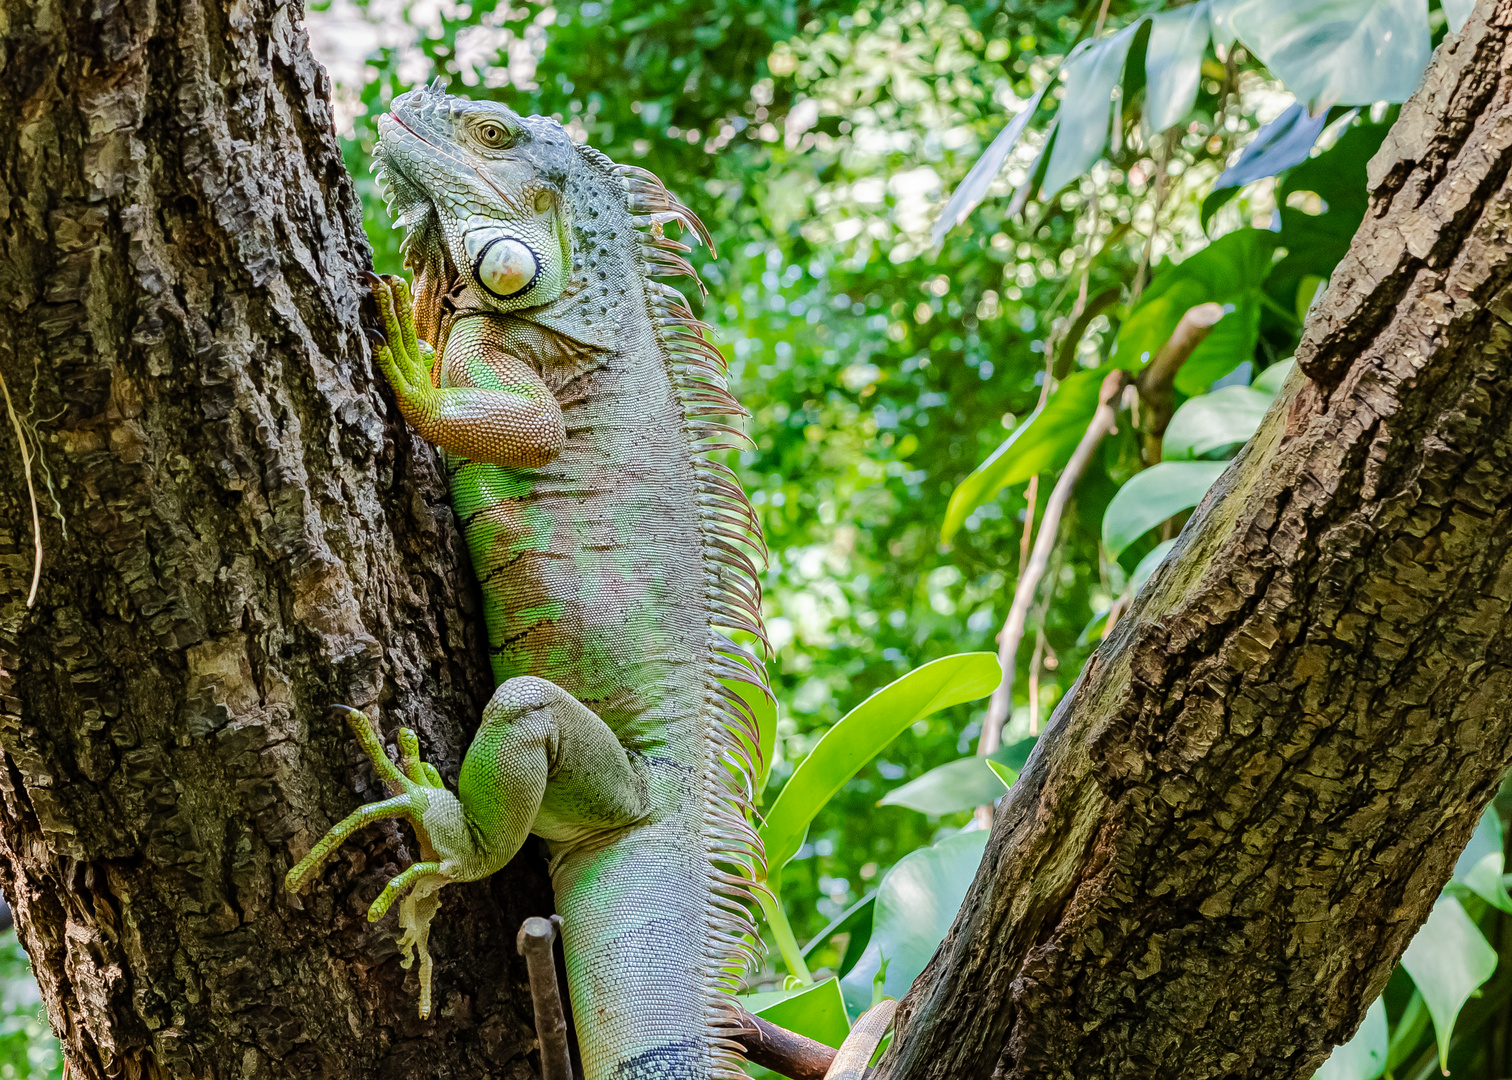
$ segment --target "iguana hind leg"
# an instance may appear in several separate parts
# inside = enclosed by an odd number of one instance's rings
[[[435,768],[419,759],[417,736],[409,729],[399,729],[400,766],[389,759],[367,716],[353,708],[346,718],[393,797],[358,809],[333,828],[286,876],[287,887],[298,892],[344,840],[362,826],[388,817],[404,817],[414,825],[423,858],[391,880],[369,909],[370,920],[379,919],[398,898],[404,967],[418,954],[421,990],[420,1017],[431,1011],[431,960],[428,949],[429,925],[439,906],[437,892],[450,882],[475,880],[492,874],[512,858],[531,831],[568,844],[613,834],[645,816],[648,800],[645,777],[603,720],[552,682],[532,676],[510,679],[496,689],[462,765],[457,795],[445,788]]]

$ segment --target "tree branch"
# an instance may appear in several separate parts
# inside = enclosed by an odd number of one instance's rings
[[[1135,379],[1141,402],[1140,428],[1142,436],[1142,457],[1146,467],[1161,461],[1163,435],[1174,412],[1174,381],[1179,369],[1208,335],[1213,327],[1226,313],[1218,303],[1206,303],[1193,307],[1184,313],[1172,335]]]
[[[1025,619],[1040,579],[1044,574],[1058,531],[1060,518],[1073,490],[1102,439],[1114,429],[1117,408],[1126,377],[1123,371],[1113,371],[1105,378],[1100,394],[1099,404],[1082,438],[1046,502],[1044,513],[1027,567],[1019,577],[1009,611],[999,638],[998,659],[1004,673],[1002,681],[992,695],[979,743],[979,754],[989,754],[1000,746],[1002,728],[1010,712],[1017,650],[1023,635]]]
[[[879,1080],[1022,1080],[1083,1075],[1104,1080],[1303,1080],[1352,1032],[1428,913],[1512,754],[1512,310],[1512,253],[1504,223],[1512,195],[1512,2],[1479,4],[1464,29],[1441,45],[1425,80],[1371,164],[1372,202],[1363,227],[1307,325],[1296,371],[1251,443],[1196,510],[1174,549],[1063,700],[1000,811],[978,875],[944,944],[903,1002],[893,1047],[878,1067]]]

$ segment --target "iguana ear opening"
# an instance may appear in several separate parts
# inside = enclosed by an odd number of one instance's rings
[[[514,220],[477,222],[461,236],[467,265],[463,271],[495,307],[507,311],[547,304],[561,296],[569,283],[572,269],[570,230],[558,198],[549,188],[541,187],[521,200],[527,209],[525,216]]]

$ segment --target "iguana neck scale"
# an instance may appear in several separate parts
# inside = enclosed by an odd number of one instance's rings
[[[693,1080],[742,1075],[732,995],[757,941],[749,888],[764,875],[763,853],[747,818],[758,744],[755,720],[735,684],[768,691],[763,663],[728,635],[741,630],[763,641],[756,559],[765,557],[755,516],[733,473],[709,455],[735,445],[726,417],[745,415],[726,389],[724,360],[680,294],[656,278],[695,274],[666,227],[675,223],[708,240],[701,224],[652,175],[574,143],[556,122],[445,94],[438,86],[401,95],[381,122],[377,158],[417,287],[389,278],[374,286],[386,329],[376,355],[411,426],[446,453],[454,503],[481,587],[497,687],[451,794],[403,729],[395,768],[364,715],[349,717],[394,797],[358,810],[329,833],[288,875],[297,889],[350,832],[383,816],[405,816],[417,827],[423,858],[388,885],[369,913],[376,919],[401,895],[402,945],[420,954],[421,1016],[430,1010],[428,931],[442,885],[489,875],[510,859],[531,830],[547,840],[586,1080]]]

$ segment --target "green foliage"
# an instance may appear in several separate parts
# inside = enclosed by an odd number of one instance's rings
[[[1459,1012],[1473,992],[1491,976],[1497,965],[1497,954],[1457,899],[1446,895],[1439,898],[1428,918],[1402,957],[1402,966],[1410,975],[1432,1018],[1436,1032],[1440,1067],[1446,1072],[1449,1043]]]
[[[945,657],[922,666],[869,697],[833,726],[799,765],[766,816],[761,832],[773,878],[779,879],[780,868],[795,854],[812,819],[837,791],[905,729],[941,709],[988,695],[1002,679],[995,654],[982,652]]]
[[[1296,96],[1315,110],[1336,104],[1368,105],[1378,101],[1404,102],[1416,88],[1431,52],[1427,0],[1244,0],[1229,15],[1235,32]]]
[[[53,1080],[62,1076],[63,1060],[58,1044],[47,1024],[39,993],[28,960],[13,931],[7,930],[0,938],[0,1080],[26,1080],[30,1078]]]
[[[1166,463],[1217,457],[1227,459],[1255,433],[1274,397],[1250,386],[1225,386],[1213,392],[1190,399],[1175,412],[1164,435],[1162,457]]]
[[[752,411],[755,449],[731,459],[761,517],[773,560],[763,583],[777,705],[758,713],[766,762],[766,827],[777,893],[767,929],[790,976],[818,977],[807,992],[768,1000],[795,1029],[834,1020],[835,977],[851,1012],[906,987],[937,945],[972,877],[984,834],[967,832],[966,794],[945,801],[940,781],[971,774],[972,800],[1000,793],[1020,761],[971,758],[996,664],[979,656],[975,689],[913,691],[940,671],[924,662],[992,645],[1017,579],[1026,483],[1038,475],[1042,495],[1079,440],[1108,369],[1142,367],[1191,304],[1212,300],[1232,308],[1181,372],[1165,452],[1178,472],[1219,471],[1257,424],[1262,398],[1277,393],[1307,308],[1345,250],[1364,212],[1364,165],[1388,126],[1334,109],[1313,156],[1316,124],[1297,136],[1289,158],[1256,165],[1204,218],[1201,204],[1242,146],[1276,111],[1277,82],[1235,35],[1266,33],[1236,0],[1205,0],[1159,12],[1142,3],[1033,2],[672,0],[649,8],[615,0],[504,7],[482,0],[428,14],[411,47],[373,57],[347,153],[356,174],[365,178],[375,118],[393,94],[439,71],[465,92],[556,117],[612,157],[653,170],[710,225],[719,254],[699,264],[712,292],[700,314],[714,325],[739,397]],[[1141,505],[1139,446],[1127,413],[1079,485],[1027,629],[1040,661],[1021,650],[1007,744],[1016,751],[1076,676],[1118,599],[1132,595],[1173,546],[1157,542],[1160,506]],[[1393,1060],[1416,1062],[1431,1027],[1429,1008],[1405,975],[1384,1000]],[[359,182],[380,268],[397,270],[396,238],[365,179]],[[1477,920],[1496,872],[1488,847],[1454,890]],[[1119,302],[1078,325],[1078,303],[1111,288]],[[1344,62],[1306,35],[1322,72]],[[752,981],[783,994],[777,963]],[[511,61],[478,41],[507,34]],[[1109,511],[1119,550],[1101,543]],[[1370,37],[1346,26],[1348,49]],[[1317,10],[1338,23],[1338,3]]]
[[[1115,494],[1104,516],[1102,534],[1104,547],[1110,558],[1116,558],[1140,536],[1181,512],[1194,507],[1227,467],[1225,462],[1187,461],[1169,461],[1159,463],[1137,474]]]
[[[838,978],[832,978],[805,987],[747,995],[740,1000],[748,1011],[775,1024],[838,1049],[851,1028]]]
[[[988,835],[982,830],[951,835],[928,847],[912,852],[891,869],[878,888],[871,938],[857,963],[840,981],[847,1008],[854,1018],[874,1002],[874,984],[880,980],[880,995],[900,999],[930,959],[951,924],[979,865]]]
[[[1030,738],[998,749],[985,757],[973,755],[936,767],[923,775],[887,793],[879,802],[879,806],[899,805],[935,816],[957,813],[995,802],[1012,783],[1023,766],[1036,740]]]

